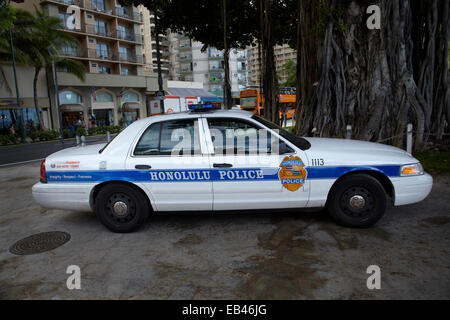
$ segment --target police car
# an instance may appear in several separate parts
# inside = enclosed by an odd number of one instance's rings
[[[432,177],[424,171],[419,161],[403,150],[388,145],[351,140],[297,137],[259,116],[243,111],[214,110],[210,105],[194,105],[185,113],[155,116],[134,122],[107,144],[76,147],[63,150],[47,157],[41,166],[41,179],[32,189],[35,200],[44,207],[64,210],[93,211],[106,227],[115,232],[132,232],[140,227],[151,213],[182,211],[215,211],[296,208],[315,208],[326,207],[337,223],[350,227],[368,227],[376,223],[384,214],[389,201],[398,206],[420,202],[428,196],[432,187]]]

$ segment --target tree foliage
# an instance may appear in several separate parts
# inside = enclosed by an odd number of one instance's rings
[[[297,75],[297,65],[294,60],[289,60],[284,64],[282,68],[279,72],[279,79],[283,79],[286,75],[287,76],[286,81],[281,83],[280,84],[281,87],[296,87],[297,83],[296,77]]]
[[[42,130],[44,127],[39,110],[37,92],[37,88],[38,78],[41,71],[46,68],[52,67],[53,63],[60,67],[64,67],[69,72],[73,74],[83,82],[85,78],[85,68],[83,64],[74,60],[60,57],[60,50],[63,45],[77,45],[76,40],[69,33],[65,32],[61,26],[61,20],[57,17],[49,17],[44,11],[36,10],[34,16],[29,12],[19,9],[8,8],[14,12],[8,27],[12,25],[13,43],[15,55],[17,60],[24,65],[34,67],[35,73],[33,80],[33,89],[34,101],[39,124]],[[11,50],[9,38],[9,31],[2,29],[0,32],[0,43],[4,44],[0,50],[0,61],[11,61]],[[1,15],[12,16],[2,11],[9,9],[6,7],[1,9]],[[6,77],[2,77],[6,84],[7,82]]]

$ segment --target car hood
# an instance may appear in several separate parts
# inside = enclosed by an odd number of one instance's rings
[[[344,139],[318,138],[305,138],[311,143],[311,147],[307,152],[309,158],[323,158],[329,164],[338,164],[342,165],[353,164],[408,164],[418,162],[412,155],[401,149],[392,146],[376,143],[364,141]]]

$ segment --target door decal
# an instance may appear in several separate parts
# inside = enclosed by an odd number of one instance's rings
[[[279,178],[284,188],[292,192],[296,191],[301,188],[304,184],[307,177],[307,172],[305,168],[304,169],[304,164],[302,160],[297,156],[286,156],[280,165]]]

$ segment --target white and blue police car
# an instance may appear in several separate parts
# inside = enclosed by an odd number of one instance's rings
[[[384,214],[390,201],[396,206],[420,202],[430,194],[433,181],[430,175],[424,172],[420,162],[407,152],[388,145],[351,140],[297,137],[256,115],[242,111],[214,110],[211,105],[194,105],[189,112],[156,116],[137,121],[125,129],[107,144],[85,146],[66,149],[51,155],[42,162],[40,182],[32,187],[34,199],[46,208],[82,211],[94,211],[101,222],[113,232],[131,232],[141,227],[151,213],[185,211],[215,211],[326,207],[337,223],[350,227],[368,227],[374,225]]]

